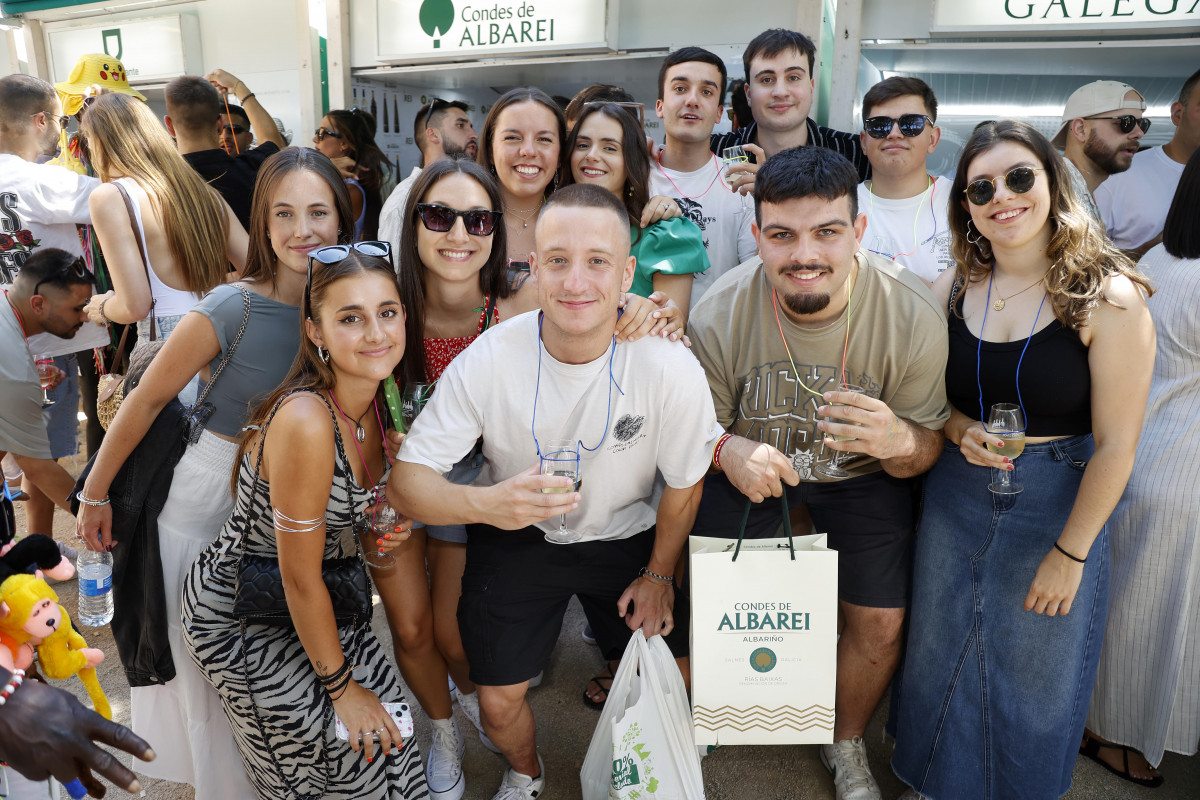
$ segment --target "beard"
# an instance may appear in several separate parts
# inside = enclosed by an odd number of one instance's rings
[[[1084,154],[1106,174],[1111,175],[1126,171],[1131,165],[1131,159],[1123,153],[1121,147],[1108,147],[1101,141],[1093,128],[1090,133],[1082,148]]]
[[[807,315],[816,313],[825,309],[831,301],[831,295],[827,293],[781,293],[785,306],[792,312],[799,315]],[[817,265],[813,267],[800,267],[793,265],[780,270],[780,275],[783,276],[799,272],[822,271],[832,274],[832,268],[827,265]]]
[[[477,144],[473,142],[462,144],[445,140],[443,142],[443,151],[448,158],[460,158],[464,156],[474,157],[475,153],[471,152],[471,150],[477,151]]]

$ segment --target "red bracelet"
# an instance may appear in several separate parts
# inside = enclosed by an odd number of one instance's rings
[[[728,440],[732,438],[732,434],[726,433],[719,440],[714,449],[714,452],[712,460],[715,467],[719,470],[721,469],[719,458],[722,450]]]

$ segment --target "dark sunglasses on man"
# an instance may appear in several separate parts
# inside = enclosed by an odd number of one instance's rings
[[[501,212],[492,210],[476,209],[463,211],[439,204],[419,203],[416,207],[416,212],[425,228],[430,231],[442,233],[450,231],[453,227],[457,218],[462,217],[467,234],[475,236],[487,236],[492,234]]]
[[[1135,126],[1140,128],[1143,134],[1147,133],[1151,125],[1151,120],[1148,118],[1138,118],[1130,114],[1116,116],[1098,116],[1086,117],[1083,119],[1094,120],[1113,120],[1122,134],[1128,134],[1132,132]]]
[[[239,135],[247,132],[248,128],[239,124],[229,124],[222,127],[223,132],[227,134],[231,133],[237,135]],[[337,135],[329,131],[329,135],[337,136]],[[322,129],[318,129],[318,136],[319,134]]]
[[[85,260],[80,256],[73,261],[62,267],[54,274],[47,277],[36,283],[32,294],[37,295],[41,286],[46,283],[52,283],[63,280],[71,275],[81,279],[91,280],[91,276],[87,268]]]
[[[311,292],[313,268],[313,262],[315,261],[327,266],[339,263],[349,256],[352,250],[367,256],[386,258],[394,270],[390,243],[386,241],[373,240],[347,244],[331,245],[315,249],[309,253],[307,279],[304,298],[306,311],[311,306]]]
[[[41,115],[45,115],[46,120],[57,120],[60,128],[65,130],[69,123],[70,117],[67,115],[54,115],[47,111],[39,111],[29,116],[34,117]]]
[[[933,121],[928,116],[919,114],[905,114],[898,118],[894,118],[886,116],[876,116],[864,119],[864,129],[871,138],[883,139],[890,135],[893,125],[898,125],[901,134],[905,137],[915,137],[919,135],[925,130],[926,124],[933,126]]]
[[[327,129],[323,127],[318,127],[315,131],[315,138],[318,143],[322,141],[325,137],[329,137],[337,139],[343,138],[341,134],[333,130]]]
[[[995,194],[995,181],[1002,180],[1011,192],[1018,194],[1028,193],[1034,186],[1036,179],[1036,175],[1045,170],[1022,166],[1012,169],[1004,175],[991,178],[982,178],[968,184],[964,191],[969,201],[974,205],[981,206],[991,202]]]

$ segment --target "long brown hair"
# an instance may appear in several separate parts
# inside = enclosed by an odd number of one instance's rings
[[[622,128],[622,151],[626,177],[619,197],[625,205],[633,232],[633,243],[637,242],[643,232],[640,223],[642,213],[649,198],[649,185],[650,163],[642,130],[634,116],[619,105],[612,103],[586,106],[568,137],[563,155],[564,171],[563,186],[575,183],[572,165],[572,156],[584,122],[593,114],[600,114],[617,122]]]
[[[384,178],[384,170],[390,168],[386,156],[375,142],[376,120],[370,113],[357,107],[349,109],[330,110],[325,116],[341,136],[348,149],[347,155],[354,159],[354,174],[365,194],[363,240],[377,239],[379,218],[383,203],[381,189]]]
[[[98,96],[82,117],[80,131],[87,143],[93,164],[106,182],[119,175],[133,179],[147,194],[153,208],[159,215],[172,257],[180,266],[186,290],[198,294],[206,293],[223,282],[230,266],[225,246],[230,225],[221,198],[179,154],[167,133],[149,108],[142,102],[124,94],[109,93]]]
[[[956,263],[956,281],[961,287],[981,280],[991,272],[994,262],[991,243],[967,225],[971,220],[965,197],[970,165],[976,157],[1003,142],[1012,142],[1032,152],[1040,163],[1049,184],[1051,234],[1046,254],[1052,264],[1046,278],[1047,292],[1057,319],[1069,329],[1078,330],[1086,325],[1091,313],[1101,300],[1117,306],[1103,291],[1103,281],[1112,274],[1125,275],[1149,296],[1153,290],[1148,280],[1138,272],[1132,261],[1113,245],[1086,212],[1073,191],[1062,157],[1044,136],[1029,124],[1012,120],[985,122],[976,128],[962,151],[950,195],[949,224],[952,235],[951,251]],[[968,232],[974,232],[975,242],[967,239]]]
[[[247,429],[261,428],[280,399],[290,391],[301,389],[319,393],[332,390],[336,383],[336,377],[331,366],[320,358],[317,347],[308,336],[304,326],[306,317],[319,324],[324,312],[325,298],[331,286],[344,279],[367,273],[380,272],[395,282],[395,272],[387,258],[365,255],[352,248],[346,258],[333,264],[322,264],[320,268],[313,271],[310,291],[302,302],[300,318],[301,332],[299,349],[288,373],[280,385],[252,411],[246,424]],[[231,479],[231,493],[236,495],[242,457],[249,451],[253,430],[247,430],[241,437]],[[377,398],[382,405],[382,396]]]
[[[496,173],[492,153],[499,115],[510,106],[526,102],[532,102],[542,105],[551,111],[556,121],[560,153],[556,173],[547,186],[546,193],[552,193],[559,184],[565,158],[565,143],[567,136],[565,115],[558,104],[545,92],[535,87],[518,87],[505,92],[492,106],[485,119],[478,143],[476,161],[495,177]]]
[[[397,256],[400,296],[406,310],[406,353],[397,368],[397,376],[405,381],[426,382],[424,336],[426,269],[420,258],[417,241],[419,220],[416,211],[417,204],[425,201],[425,196],[436,183],[447,176],[460,173],[474,179],[485,191],[494,210],[500,211],[501,201],[498,185],[494,178],[479,165],[465,158],[442,158],[425,167],[416,179],[407,197],[400,237],[401,248]],[[492,233],[491,253],[479,273],[479,289],[494,300],[510,296],[511,288],[506,276],[507,258],[507,233],[501,217]]]
[[[339,221],[338,244],[350,242],[354,226],[352,206],[346,185],[337,169],[325,155],[311,148],[290,147],[269,157],[262,165],[257,174],[251,206],[248,235],[249,241],[247,261],[241,277],[275,287],[277,258],[269,237],[269,224],[274,194],[284,179],[295,172],[310,171],[323,179],[333,193],[335,207]]]

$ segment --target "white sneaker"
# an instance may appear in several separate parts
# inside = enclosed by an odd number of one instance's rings
[[[909,788],[906,792],[899,797],[898,800],[929,800],[923,795],[919,794],[916,790]]]
[[[426,777],[431,799],[439,800],[459,800],[465,792],[465,780],[461,765],[465,752],[465,742],[458,729],[457,722],[453,718],[446,720],[430,720],[432,729],[432,739],[426,769]]]
[[[482,724],[478,693],[477,691],[470,694],[463,694],[456,688],[454,694],[463,712],[477,729],[481,743],[493,753],[501,754],[500,750],[488,737]]]
[[[510,767],[505,773],[499,791],[493,796],[492,800],[534,800],[542,795],[545,787],[545,772],[543,763],[539,754],[538,758],[539,776],[534,778],[517,773]]]
[[[864,743],[861,737],[856,736],[851,739],[821,746],[820,757],[822,764],[832,773],[837,800],[882,800],[881,792],[869,769]]]

